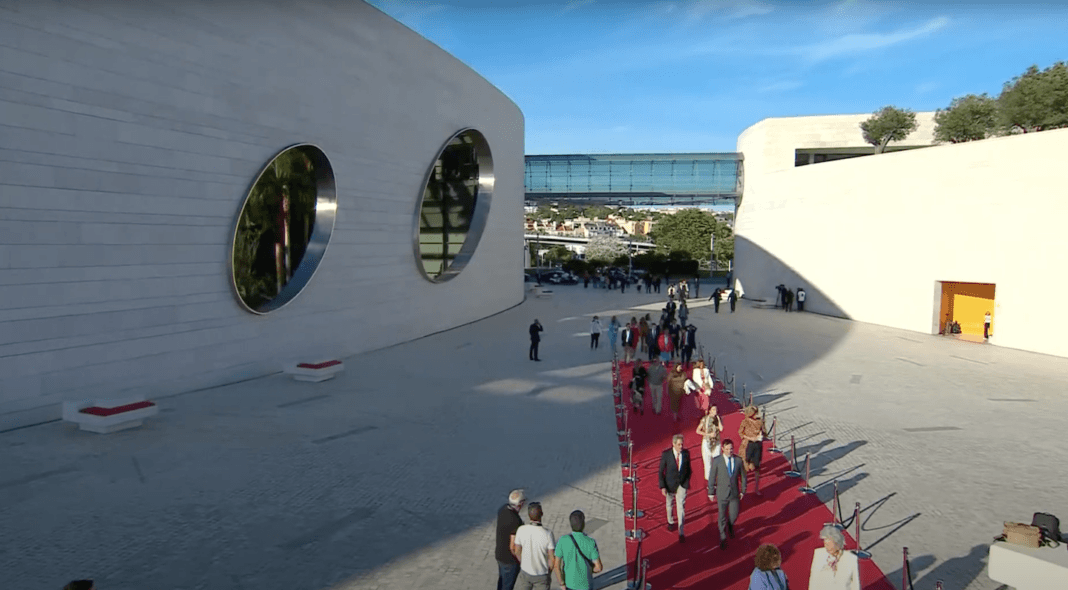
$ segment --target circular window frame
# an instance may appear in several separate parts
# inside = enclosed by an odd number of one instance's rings
[[[480,243],[487,224],[495,186],[494,166],[492,152],[488,141],[481,131],[471,126],[459,130],[450,136],[441,146],[430,163],[424,176],[413,217],[412,241],[415,263],[422,277],[432,283],[444,283],[454,278],[462,272],[472,258]],[[452,142],[465,133],[470,133],[476,147],[478,167],[477,192],[469,230],[465,241],[447,269],[437,276],[432,276],[427,273],[423,261],[420,240],[420,218],[426,195],[426,190],[438,161]]]
[[[228,265],[231,287],[234,295],[240,306],[249,312],[258,315],[265,315],[287,306],[305,289],[318,269],[329,245],[336,222],[337,201],[335,173],[329,158],[320,146],[310,143],[298,143],[287,146],[268,159],[247,189],[244,199],[235,219]],[[238,292],[234,261],[240,222],[251,197],[253,189],[277,158],[289,151],[298,148],[310,148],[308,156],[313,162],[316,180],[316,195],[315,218],[312,231],[303,256],[290,279],[278,294],[260,309],[251,308]]]

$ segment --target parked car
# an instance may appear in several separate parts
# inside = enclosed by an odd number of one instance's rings
[[[545,280],[551,284],[560,285],[570,285],[577,284],[579,281],[577,277],[571,273],[559,271],[555,271],[547,274]]]

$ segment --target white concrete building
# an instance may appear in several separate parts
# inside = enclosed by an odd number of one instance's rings
[[[965,335],[982,341],[986,311],[992,314],[992,344],[1068,357],[1068,317],[1048,307],[1068,290],[1068,276],[1061,269],[1068,242],[1061,220],[1068,218],[1068,187],[1062,169],[1068,146],[1068,130],[1047,131],[800,166],[796,154],[866,149],[858,124],[870,115],[766,119],[740,134],[737,150],[744,154],[745,172],[743,192],[735,227],[735,271],[747,297],[775,301],[777,284],[807,290],[806,310],[926,333],[939,333],[947,315],[962,325]],[[920,129],[899,147],[930,146],[934,135],[931,114],[919,113]],[[1012,213],[1005,215],[1005,204],[1011,203]]]
[[[0,93],[0,430],[59,417],[61,401],[145,393],[149,399],[278,372],[285,362],[352,355],[471,322],[522,301],[523,117],[516,104],[469,67],[365,2],[287,2],[268,0],[250,12],[228,3],[21,2],[17,11],[0,10]],[[229,269],[237,217],[258,174],[282,149],[300,143],[314,144],[328,157],[336,190],[336,217],[325,254],[300,296],[282,308],[263,315],[248,312],[237,300]],[[418,256],[419,213],[429,172],[445,143],[464,128],[480,131],[490,149],[479,151],[480,183],[477,215],[485,215],[485,228],[463,271],[444,283],[427,280]],[[482,157],[493,155],[488,171]]]

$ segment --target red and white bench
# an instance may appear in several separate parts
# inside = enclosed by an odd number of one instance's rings
[[[319,382],[331,379],[344,370],[344,365],[340,360],[332,359],[309,363],[308,362],[293,364],[284,368],[284,373],[292,375],[295,380],[306,382]]]
[[[62,417],[64,421],[75,423],[83,430],[104,434],[137,427],[142,425],[144,419],[159,414],[159,407],[153,402],[145,400],[144,395],[128,398],[73,401],[63,402]]]

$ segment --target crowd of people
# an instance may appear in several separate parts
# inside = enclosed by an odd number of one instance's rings
[[[720,550],[726,550],[730,539],[735,537],[743,499],[751,488],[753,495],[760,496],[760,479],[764,439],[768,436],[765,420],[756,406],[750,405],[743,409],[744,417],[738,428],[738,442],[724,435],[724,427],[717,405],[708,403],[713,385],[711,373],[700,360],[693,365],[692,375],[688,375],[681,364],[675,367],[684,393],[695,393],[694,402],[699,410],[703,410],[695,431],[701,438],[701,452],[709,502],[716,505]],[[682,434],[675,434],[671,447],[662,452],[658,472],[659,487],[665,499],[667,530],[678,533],[678,542],[685,543],[685,504],[692,476],[691,459]],[[819,533],[824,545],[814,551],[810,574],[809,590],[859,590],[859,574],[857,557],[844,549],[844,536],[838,528],[829,525]],[[754,569],[750,578],[750,590],[787,590],[788,582],[781,568],[782,556],[776,546],[765,544],[757,550]],[[641,396],[633,390],[646,387],[646,379],[631,379],[632,400],[639,400]],[[676,421],[678,397],[669,390],[669,399],[673,399]],[[662,393],[654,388],[654,411],[658,411],[655,399]],[[640,374],[643,368],[635,366],[634,373]]]
[[[553,531],[543,525],[544,512],[540,502],[528,502],[524,490],[516,489],[509,494],[507,503],[500,507],[497,515],[495,556],[498,566],[497,590],[549,590],[554,574],[561,588],[572,590],[590,590],[593,586],[593,575],[602,571],[603,567],[596,541],[584,533],[586,515],[579,509],[569,514],[570,533],[557,539]],[[521,515],[524,506],[527,510],[528,523],[524,525]]]
[[[583,274],[583,282],[584,288],[589,288],[592,282],[594,288],[603,288],[609,290],[620,289],[623,293],[629,285],[633,284],[640,294],[644,285],[645,293],[661,293],[661,285],[667,283],[667,291],[669,295],[684,298],[690,295],[690,283],[689,279],[671,283],[667,277],[648,273],[638,276],[620,272],[603,271],[591,273],[587,272]],[[693,278],[694,297],[699,295],[700,277],[696,274]]]

